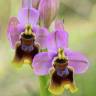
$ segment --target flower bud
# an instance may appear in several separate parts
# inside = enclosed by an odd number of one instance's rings
[[[63,20],[56,20],[55,23],[55,30],[64,30],[64,24]]]
[[[32,0],[32,7],[37,9],[39,5],[40,0]]]
[[[51,23],[54,19],[55,18],[59,8],[59,0],[41,0],[40,3],[39,7],[40,15],[40,20],[43,24],[44,26],[48,28],[49,27]]]

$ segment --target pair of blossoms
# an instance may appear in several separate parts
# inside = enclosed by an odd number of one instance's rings
[[[10,42],[12,48],[15,49],[15,55],[13,60],[13,64],[14,63],[18,65],[26,64],[26,63],[31,65],[33,69],[33,72],[38,76],[44,76],[50,74],[51,74],[51,77],[49,86],[48,90],[53,94],[55,95],[59,95],[63,93],[64,89],[67,89],[71,91],[72,93],[76,91],[78,89],[77,88],[74,81],[73,75],[76,74],[80,74],[85,72],[88,68],[88,59],[78,52],[74,52],[69,49],[68,46],[68,33],[64,31],[63,21],[61,20],[56,20],[54,25],[54,32],[48,32],[48,29],[56,14],[56,11],[58,8],[57,2],[55,2],[56,4],[53,3],[52,0],[41,0],[42,1],[36,0],[36,1],[40,2],[37,4],[34,0],[33,1],[33,3],[29,3],[29,1],[27,0],[23,0],[22,3],[22,8],[19,10],[18,15],[17,17],[11,17],[9,21],[8,28],[8,38]],[[36,5],[37,6],[33,7],[31,5],[33,4],[34,6],[34,1]],[[38,25],[41,23],[42,26]],[[53,1],[57,1],[56,0],[53,0]],[[37,7],[38,4],[39,7]]]

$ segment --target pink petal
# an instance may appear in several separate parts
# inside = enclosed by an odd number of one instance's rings
[[[50,42],[48,37],[50,34],[46,28],[37,28],[37,31],[35,31],[36,37],[36,43],[37,41],[40,45],[40,48],[44,49],[48,47],[49,46],[51,46],[49,44],[51,41]]]
[[[64,48],[68,47],[68,33],[62,30],[63,31],[57,31],[55,34],[55,39],[57,47],[58,48]]]
[[[51,51],[58,50],[58,48],[64,48],[68,47],[68,33],[62,30],[58,30],[56,31],[50,35],[49,39],[50,43],[50,46],[48,46],[48,50]]]
[[[8,28],[7,32],[8,30],[8,38],[10,42],[12,48],[14,48],[16,43],[19,39],[19,36],[21,32],[21,29],[17,26],[19,25],[19,21],[18,21],[17,17],[11,17],[9,21]]]
[[[29,8],[23,8],[19,11],[18,18],[21,24],[26,25],[27,24],[31,24],[33,26],[37,24],[39,18],[39,14],[38,10],[37,10],[33,8],[27,9]]]
[[[47,75],[49,71],[49,70],[52,66],[52,60],[55,54],[56,53],[53,53],[43,52],[38,54],[34,57],[32,65],[34,73],[37,75]]]
[[[77,52],[68,51],[68,49],[65,53],[69,60],[69,66],[73,67],[76,74],[77,73],[78,74],[86,72],[86,71],[88,68],[89,67],[87,58],[81,54]]]

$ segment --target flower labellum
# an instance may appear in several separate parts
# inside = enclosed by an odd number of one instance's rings
[[[50,25],[52,21],[53,21],[57,14],[59,7],[59,0],[41,0],[40,2],[39,9],[40,15],[40,19],[42,22],[44,26],[48,28]]]
[[[64,57],[64,50],[62,49],[58,49],[58,56],[53,59],[53,63],[54,69],[50,70],[52,71],[51,82],[50,83],[49,90],[50,92],[56,95],[59,95],[63,93],[64,89],[64,88],[69,89],[72,93],[76,91],[77,89],[74,83],[73,74],[73,69],[70,67],[68,67],[68,59],[67,59],[65,55]]]
[[[20,41],[17,42],[16,47],[15,57],[14,58],[13,63],[19,64],[23,64],[27,62],[24,61],[30,61],[26,63],[31,64],[32,64],[32,61],[34,57],[39,51],[39,45],[37,44],[35,44],[34,40],[35,42],[35,36],[33,32],[32,31],[31,27],[28,25],[25,29],[25,33],[24,31],[21,35]]]

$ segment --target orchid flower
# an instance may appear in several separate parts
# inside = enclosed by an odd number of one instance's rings
[[[26,63],[31,64],[32,62],[33,57],[39,52],[39,49],[45,48],[47,47],[47,43],[44,44],[43,42],[47,42],[48,41],[46,37],[49,34],[46,28],[41,28],[37,25],[39,17],[39,13],[38,10],[35,9],[31,7],[30,3],[29,1],[31,0],[28,0],[28,1],[25,6],[25,9],[24,7],[20,9],[17,17],[11,17],[9,21],[8,30],[8,38],[10,42],[11,46],[14,50],[14,48],[16,49],[15,53],[15,57],[14,58],[13,63],[20,64]]]
[[[56,23],[55,30],[56,28],[55,32],[54,32],[49,36],[50,44],[48,48],[48,52],[43,52],[36,55],[33,60],[33,65],[32,63],[33,70],[36,75],[40,76],[49,75],[47,74],[51,73],[51,78],[49,86],[49,90],[52,94],[57,95],[58,95],[62,94],[65,88],[71,91],[72,93],[76,91],[77,89],[76,84],[75,86],[73,75],[76,74],[80,74],[85,72],[88,68],[88,61],[85,56],[84,56],[80,53],[79,52],[75,52],[71,51],[68,47],[68,33],[66,32],[65,31],[63,27],[63,23],[61,21],[57,21]]]

